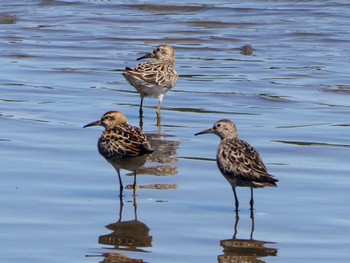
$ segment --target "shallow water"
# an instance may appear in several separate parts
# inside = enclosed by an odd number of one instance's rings
[[[53,0],[31,1],[14,0],[0,5],[1,54],[0,101],[1,133],[0,138],[2,175],[1,224],[2,262],[98,262],[111,260],[111,255],[120,254],[147,262],[236,262],[240,260],[274,262],[348,262],[350,211],[348,204],[350,183],[349,172],[350,143],[349,139],[350,87],[348,83],[350,6],[346,1],[290,1],[282,0],[218,2],[201,1],[182,4],[176,1],[138,3],[111,1],[57,1]],[[156,147],[156,154],[138,177],[139,190],[134,201],[131,189],[125,189],[122,201],[118,196],[118,181],[114,169],[97,153],[96,144],[102,128],[81,129],[83,125],[95,120],[108,110],[121,110],[132,125],[138,125],[139,96],[121,75],[122,68],[136,65],[136,58],[150,51],[159,43],[169,43],[175,47],[180,78],[177,84],[163,99],[161,128],[156,125],[156,99],[145,99],[143,127]],[[241,205],[238,218],[233,211],[234,205],[231,188],[215,166],[215,154],[219,139],[212,135],[193,137],[194,133],[212,126],[215,120],[229,118],[236,122],[241,137],[259,150],[270,172],[280,180],[277,187],[255,190],[254,231],[249,209],[249,189],[237,189]],[[248,44],[253,47],[253,54],[248,56],[241,53],[240,48]],[[123,170],[123,180],[126,185],[132,183],[132,178]],[[256,247],[253,251],[243,246]]]

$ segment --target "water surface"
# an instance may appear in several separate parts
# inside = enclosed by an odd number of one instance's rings
[[[0,93],[1,134],[0,138],[2,175],[1,224],[2,262],[93,262],[110,261],[119,254],[149,262],[235,262],[239,260],[273,262],[347,262],[349,245],[350,211],[348,204],[350,183],[349,172],[350,143],[349,138],[350,88],[348,79],[350,6],[346,1],[303,1],[291,0],[192,2],[165,1],[132,2],[86,0],[74,1],[22,1],[14,0],[0,5],[1,62]],[[175,47],[180,78],[177,84],[163,99],[161,127],[156,126],[156,99],[145,99],[143,127],[157,149],[156,153],[138,177],[139,188],[135,200],[127,187],[121,201],[118,196],[118,181],[114,169],[98,154],[96,146],[102,128],[82,129],[83,125],[95,120],[108,110],[121,110],[132,125],[138,125],[139,96],[121,75],[122,68],[137,65],[135,59],[147,53],[160,43],[168,43]],[[270,172],[280,180],[276,189],[256,190],[253,222],[249,209],[249,189],[238,189],[241,207],[237,218],[234,212],[233,194],[230,187],[216,167],[215,154],[219,139],[211,135],[194,137],[194,133],[210,127],[216,120],[228,117],[236,122],[240,136],[259,150]],[[242,54],[240,47],[250,44],[254,52],[249,56]],[[133,183],[128,171],[122,171],[125,185]],[[255,251],[244,249],[244,245],[257,247]]]

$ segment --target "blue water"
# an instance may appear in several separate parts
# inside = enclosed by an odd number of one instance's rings
[[[350,91],[349,80],[350,5],[345,1],[223,1],[212,2],[206,1],[181,3],[174,1],[123,2],[117,1],[23,1],[16,0],[0,4],[1,63],[0,90],[0,133],[2,197],[0,201],[2,262],[100,262],[112,255],[120,254],[147,262],[230,262],[261,260],[265,262],[348,262],[350,211],[348,203],[350,182],[349,171],[350,146],[349,135]],[[161,127],[156,126],[156,99],[145,99],[143,128],[156,146],[157,153],[138,178],[139,189],[135,201],[131,190],[125,189],[122,208],[118,194],[118,182],[115,170],[98,154],[96,144],[102,128],[82,129],[83,125],[98,119],[107,110],[120,110],[127,116],[131,124],[139,126],[139,96],[121,75],[122,68],[136,66],[136,58],[151,51],[153,47],[163,42],[175,47],[180,80],[163,100]],[[255,190],[254,231],[249,209],[249,189],[238,189],[241,208],[236,228],[236,244],[232,241],[236,220],[232,189],[216,167],[215,154],[219,139],[211,135],[194,137],[194,133],[213,126],[214,121],[227,117],[237,124],[239,135],[259,150],[270,172],[280,180],[277,187]],[[253,47],[253,55],[241,54],[240,48],[248,44]],[[123,171],[123,180],[126,185],[133,183],[128,171]],[[242,250],[244,244],[260,246],[258,250]],[[230,249],[223,246],[225,239],[237,245]],[[101,242],[101,236],[110,236],[110,242]],[[128,244],[121,236],[124,232],[129,234]],[[147,242],[134,245],[139,239]],[[115,229],[106,226],[114,223]]]

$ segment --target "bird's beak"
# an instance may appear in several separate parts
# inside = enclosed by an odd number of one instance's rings
[[[95,121],[88,124],[82,127],[84,128],[94,126],[101,125],[101,121],[99,120],[97,121]]]
[[[211,128],[209,129],[207,129],[202,131],[195,134],[195,136],[204,134],[213,133],[214,133],[213,129]]]
[[[148,58],[155,58],[156,57],[155,53],[152,52],[150,53],[138,58],[137,60],[140,60]]]

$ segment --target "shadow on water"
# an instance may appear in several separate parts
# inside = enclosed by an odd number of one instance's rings
[[[261,262],[265,262],[260,258],[268,257],[277,256],[278,250],[274,248],[270,248],[265,246],[268,245],[275,244],[274,242],[266,241],[254,240],[253,236],[255,229],[254,217],[254,213],[252,210],[250,215],[251,221],[251,229],[249,238],[245,239],[237,238],[238,233],[239,213],[235,211],[235,220],[233,237],[229,239],[225,239],[220,241],[220,246],[223,247],[223,255],[218,256],[218,263],[247,262],[252,262],[256,263]]]
[[[15,24],[16,22],[16,17],[12,15],[6,14],[0,14],[0,24]]]
[[[113,249],[117,251],[142,252],[149,252],[144,248],[152,247],[152,242],[153,238],[150,234],[150,228],[145,224],[139,221],[137,215],[137,200],[135,195],[133,199],[134,213],[134,218],[131,220],[123,220],[123,211],[124,205],[123,198],[121,195],[120,200],[119,217],[117,221],[106,226],[108,230],[113,231],[109,234],[100,236],[97,243],[104,245],[109,245],[114,247]],[[103,253],[104,258],[103,262],[143,262],[143,259],[132,259],[125,255],[118,253]]]
[[[317,142],[299,141],[295,141],[277,140],[273,140],[276,142],[284,144],[288,144],[300,146],[320,146],[345,148],[350,148],[350,145],[348,144],[337,144],[327,143]]]

